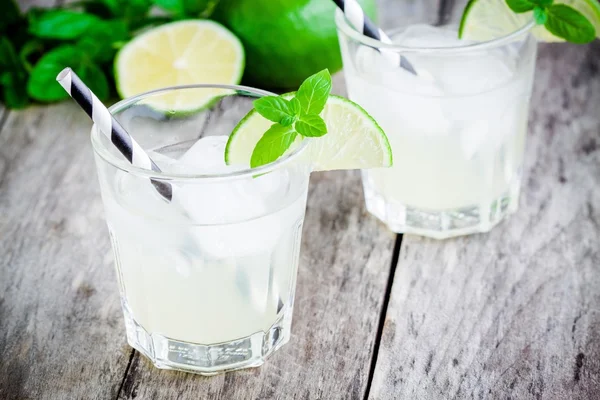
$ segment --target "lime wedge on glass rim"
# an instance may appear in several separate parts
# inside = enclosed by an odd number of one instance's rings
[[[325,121],[328,133],[321,137],[311,138],[297,138],[296,145],[301,140],[309,140],[308,144],[301,156],[303,161],[311,164],[313,171],[386,167],[392,166],[392,151],[387,137],[375,120],[363,109],[355,103],[340,96],[330,95],[324,109],[320,115]],[[257,142],[273,123],[263,117],[253,109],[238,124],[229,137],[225,151],[225,161],[229,164],[249,165],[253,150]],[[292,99],[296,93],[289,93],[282,96],[286,99]],[[294,145],[288,151],[292,151]]]
[[[240,41],[230,32],[218,23],[206,20],[184,20],[163,25],[149,30],[136,37],[122,48],[116,56],[114,65],[117,90],[123,99],[155,89],[179,85],[203,83],[236,84],[240,82],[244,67],[244,51]],[[184,113],[201,109],[212,103],[216,97],[226,94],[224,89],[205,90],[183,90],[148,98],[145,102],[156,109]]]
[[[486,41],[496,39],[514,32],[526,26],[534,20],[532,11],[518,14],[511,10],[504,0],[470,0],[465,8],[459,27],[459,38],[478,41]],[[555,0],[553,4],[565,4],[574,8],[585,16],[596,28],[596,35],[600,38],[600,3],[596,0]],[[541,25],[537,25],[531,29],[533,34],[538,40],[545,42],[562,42],[566,40],[553,35]]]

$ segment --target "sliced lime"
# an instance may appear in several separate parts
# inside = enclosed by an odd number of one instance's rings
[[[244,66],[244,52],[240,41],[230,32],[218,23],[206,20],[187,20],[166,24],[150,30],[135,38],[121,49],[115,60],[115,73],[118,91],[122,97],[128,97],[154,89],[179,85],[205,83],[236,84],[240,82]],[[179,91],[149,98],[151,105],[161,110],[188,111],[202,108],[216,97],[225,93],[218,89],[204,89],[200,90]]]
[[[517,14],[510,9],[504,0],[470,0],[464,10],[459,29],[459,37],[467,40],[484,41],[495,39],[507,35],[520,29],[533,21],[533,12],[529,12]],[[597,37],[600,37],[600,4],[595,0],[555,0],[553,4],[566,4],[576,9],[589,19],[596,28]],[[560,42],[565,40],[555,36],[546,30],[544,26],[535,26],[531,31],[537,39],[544,42]]]
[[[357,169],[387,167],[392,165],[392,151],[386,135],[376,122],[366,111],[356,104],[344,98],[332,95],[328,100],[321,116],[326,122],[328,133],[322,137],[306,139],[310,141],[302,156],[305,161],[311,163],[314,171],[346,169]],[[225,159],[228,164],[236,164],[249,165],[252,152],[256,144],[265,132],[273,123],[264,118],[253,109],[236,127],[230,136],[225,151]],[[285,99],[291,99],[295,93],[284,94]]]

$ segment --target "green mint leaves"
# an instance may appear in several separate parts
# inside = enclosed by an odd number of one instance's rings
[[[274,161],[284,154],[285,152],[297,138],[298,134],[292,126],[286,126],[276,123],[271,126],[257,143],[251,156],[251,167],[255,168],[259,166],[267,164]]]
[[[331,78],[328,70],[324,70],[307,78],[301,85],[297,92],[296,97],[299,101],[303,112],[307,114],[318,114],[323,110],[332,86]]]
[[[254,101],[254,107],[257,111],[260,114],[267,119],[280,124],[284,126],[288,126],[292,125],[300,113],[300,109],[298,101],[294,102],[289,101],[281,97],[267,96]]]
[[[50,102],[66,99],[69,95],[55,82],[56,75],[66,66],[70,66],[90,87],[101,100],[108,98],[114,91],[114,59],[117,51],[141,29],[178,20],[211,16],[219,0],[88,0],[59,2],[57,6],[49,8],[30,8],[22,13],[15,0],[0,0],[2,7],[0,14],[0,102],[10,108],[23,108],[33,101]],[[155,13],[155,7],[162,8],[161,12]]]
[[[595,28],[589,20],[578,11],[566,5],[560,4],[556,4],[547,9],[548,17],[544,25],[548,31],[573,43],[577,43],[581,44],[590,42],[594,40],[596,35]]]
[[[554,0],[506,0],[508,7],[516,13],[522,13],[532,11],[535,20],[538,25],[544,25],[549,32],[570,42],[582,44],[590,42],[594,40],[596,36],[596,31],[594,25],[581,13],[575,9],[565,4],[553,4]]]
[[[332,85],[330,72],[326,69],[311,76],[304,81],[293,98],[289,99],[290,94],[279,96],[267,96],[254,101],[254,108],[261,115],[274,123],[263,135],[254,148],[249,165],[254,168],[273,162],[286,152],[298,137],[319,137],[328,133],[325,121],[318,115],[323,111],[331,90]]]

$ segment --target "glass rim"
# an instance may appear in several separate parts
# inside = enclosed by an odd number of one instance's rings
[[[158,180],[187,181],[191,180],[214,181],[219,181],[246,178],[268,173],[277,169],[295,159],[304,151],[308,144],[310,138],[305,138],[294,150],[272,162],[255,168],[246,168],[225,173],[207,174],[187,174],[171,172],[158,172],[135,166],[120,156],[113,153],[103,144],[99,138],[101,134],[95,122],[91,130],[91,141],[94,152],[109,164],[125,172],[139,176]],[[224,89],[236,91],[231,95],[239,95],[239,92],[247,92],[260,97],[277,95],[268,91],[240,85],[212,84],[190,84],[172,86],[156,89],[123,99],[112,105],[108,109],[111,114],[115,115],[144,99],[158,94],[187,89]]]
[[[499,46],[509,42],[515,38],[527,33],[536,25],[534,19],[520,28],[506,35],[491,40],[449,47],[413,47],[394,44],[388,44],[379,40],[373,39],[360,33],[349,24],[347,19],[342,11],[337,8],[335,17],[338,33],[341,32],[364,45],[374,48],[379,48],[386,49],[397,52],[414,53],[433,53],[450,54],[463,53],[487,49]]]

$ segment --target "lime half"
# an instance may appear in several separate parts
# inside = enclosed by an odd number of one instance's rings
[[[534,21],[533,11],[518,14],[512,11],[507,5],[505,0],[470,0],[465,8],[459,28],[459,37],[467,40],[484,41],[496,39],[514,32]],[[600,4],[595,0],[555,0],[553,4],[566,4],[576,9],[589,19],[596,29],[597,37],[600,37]],[[565,40],[555,36],[542,26],[535,26],[532,30],[533,35],[539,40],[545,42],[561,42]]]
[[[328,99],[321,116],[325,121],[328,133],[321,137],[300,139],[299,140],[310,140],[301,157],[307,162],[311,164],[314,171],[346,169],[355,169],[387,167],[392,165],[392,151],[387,137],[374,119],[363,109],[355,103],[342,97],[331,95]],[[236,127],[230,136],[225,151],[225,159],[228,164],[249,165],[253,150],[257,142],[273,123],[252,110]],[[288,93],[283,98],[291,99],[295,93]]]
[[[121,49],[115,60],[115,75],[119,94],[123,97],[130,97],[150,90],[178,85],[195,84],[236,84],[240,82],[244,67],[244,52],[240,41],[230,32],[218,23],[206,20],[187,20],[163,25],[145,32],[135,38]],[[149,98],[147,102],[152,106],[161,110],[190,111],[203,108],[214,98],[223,94],[223,89],[191,89],[178,91]]]

